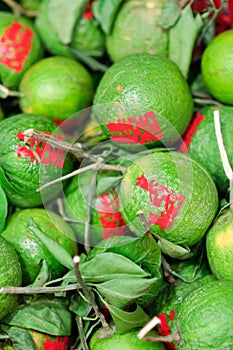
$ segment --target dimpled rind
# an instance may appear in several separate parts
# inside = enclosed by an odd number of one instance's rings
[[[141,210],[149,223],[152,231],[160,236],[174,243],[191,247],[202,239],[214,218],[218,208],[218,193],[215,185],[212,179],[205,169],[188,157],[178,152],[161,152],[154,152],[146,156],[137,159],[133,165],[129,166],[123,177],[120,190],[120,198],[122,215],[132,232],[140,236],[145,230],[137,214]],[[172,198],[176,198],[175,202],[172,203]]]
[[[12,214],[5,229],[2,233],[2,235],[15,249],[17,251],[22,268],[23,278],[23,285],[31,284],[34,281],[40,270],[42,260],[45,259],[52,277],[53,278],[61,277],[62,273],[66,271],[65,267],[59,262],[56,259],[49,251],[44,244],[28,227],[30,218],[33,219],[38,228],[58,243],[73,256],[77,251],[77,246],[73,231],[69,225],[60,216],[53,212],[38,208],[33,208],[31,209],[23,209]]]
[[[19,262],[18,256],[12,245],[5,240],[1,235],[0,238],[0,252],[1,250],[0,259],[0,287],[13,286],[17,287],[22,285],[22,275],[21,266]],[[0,319],[7,315],[12,309],[18,305],[18,296],[10,294],[0,294]]]
[[[232,329],[233,309],[233,283],[228,281],[220,280],[218,281],[210,282],[190,293],[181,305],[178,313],[175,319],[176,327],[175,324],[173,330],[178,330],[181,337],[181,342],[175,346],[177,350],[206,350],[233,349],[233,333]]]
[[[25,143],[17,137],[17,134],[31,128],[40,131],[63,135],[54,122],[39,115],[21,113],[7,118],[0,122],[0,165],[10,185],[9,187],[0,175],[0,182],[11,204],[15,206],[24,208],[40,206],[44,202],[46,202],[57,196],[58,191],[60,191],[60,186],[52,186],[41,192],[36,192],[42,183],[46,183],[71,171],[73,167],[73,162],[72,158],[64,153],[64,162],[63,167],[53,166],[52,163],[48,164],[42,164],[34,159],[17,154],[18,147],[25,147]]]
[[[110,126],[115,122],[116,129],[126,135],[125,130],[120,130],[119,123],[129,124],[129,118],[136,117],[142,125],[143,133],[148,130],[151,134],[156,121],[150,121],[145,125],[144,119],[148,117],[148,113],[154,113],[151,120],[156,118],[159,125],[157,138],[164,143],[175,142],[188,126],[193,112],[193,101],[188,84],[182,75],[178,67],[169,59],[154,55],[146,54],[134,54],[123,58],[112,65],[105,73],[100,81],[95,94],[93,110],[95,117],[105,132],[109,137],[113,136]],[[149,140],[149,142],[139,141],[141,144],[152,145],[158,143],[158,140]],[[123,143],[127,143],[127,136],[123,136],[126,140]],[[120,146],[121,140],[116,140]]]

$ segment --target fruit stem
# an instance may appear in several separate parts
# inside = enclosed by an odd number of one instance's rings
[[[156,316],[152,318],[140,331],[137,335],[139,339],[143,339],[146,335],[149,332],[155,327],[160,324],[161,324],[161,320]]]
[[[180,337],[178,333],[175,332],[175,333],[165,336],[146,336],[142,339],[144,340],[154,342],[160,342],[171,343],[175,341],[178,342],[180,341]]]
[[[179,341],[180,339],[180,335],[176,332],[172,334],[170,334],[166,336],[146,336],[147,332],[148,333],[155,327],[161,323],[161,320],[156,316],[154,316],[140,331],[137,336],[138,336],[139,339],[141,339],[153,342],[170,342]]]
[[[22,93],[18,91],[9,90],[8,88],[3,85],[0,84],[0,97],[3,98],[12,97],[10,96],[15,97],[13,96],[17,97],[21,97],[22,95]]]
[[[220,115],[220,111],[218,110],[214,110],[214,119],[215,131],[217,139],[220,154],[224,170],[226,175],[229,180],[230,194],[229,198],[230,206],[230,210],[233,211],[233,171],[230,164],[227,154],[224,144],[221,128]]]
[[[94,311],[96,315],[99,319],[101,323],[103,328],[111,330],[110,329],[110,327],[107,322],[104,315],[99,309],[97,304],[93,298],[90,292],[89,288],[84,281],[81,275],[80,268],[79,270],[80,257],[77,255],[73,257],[73,260],[74,270],[78,283],[83,290],[88,301],[93,308]]]
[[[139,210],[141,211],[138,211],[137,215],[141,221],[144,227],[145,231],[145,233],[151,233],[159,242],[160,238],[160,237],[150,230],[150,226],[143,212],[144,211]]]

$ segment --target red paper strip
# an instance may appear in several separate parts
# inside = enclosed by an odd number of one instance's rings
[[[37,164],[39,162],[42,164],[51,165],[56,167],[63,168],[65,159],[65,155],[64,150],[54,147],[53,147],[45,142],[42,142],[33,138],[30,138],[28,142],[30,143],[30,146],[18,145],[16,149],[16,150],[18,157],[30,158],[30,162],[34,162],[34,160]],[[20,140],[24,141],[24,136],[22,132],[18,132],[18,133],[16,137]],[[56,138],[63,140],[63,137],[60,135],[56,135]],[[50,135],[52,133],[46,132],[46,134]]]
[[[125,222],[119,210],[119,199],[115,190],[111,189],[108,193],[106,193],[99,198],[99,202],[96,208],[99,216],[101,225],[103,229],[103,239],[109,238],[115,236],[124,235],[129,232]]]
[[[9,68],[19,73],[21,72],[24,66],[26,60],[31,50],[32,44],[33,31],[22,24],[18,22],[14,22],[11,26],[5,29],[2,36],[0,40],[0,64],[4,65]]]
[[[135,143],[144,144],[154,142],[158,140],[162,139],[163,135],[158,122],[155,115],[153,111],[149,111],[142,115],[130,117],[128,119],[124,118],[120,119],[116,122],[108,122],[107,127],[111,135],[111,138],[118,142]]]
[[[149,197],[150,201],[153,205],[155,207],[160,210],[159,215],[152,212],[149,214],[148,219],[149,224],[155,224],[159,226],[161,230],[167,229],[171,226],[179,211],[185,198],[186,197],[169,189],[165,186],[160,184],[154,180],[148,182],[144,174],[137,178],[136,185],[149,192]],[[163,206],[163,209],[160,208]]]

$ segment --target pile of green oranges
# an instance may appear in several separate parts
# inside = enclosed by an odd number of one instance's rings
[[[191,3],[161,0],[99,0],[64,3],[58,0],[8,1],[2,0],[0,4],[0,241],[1,248],[0,299],[0,349],[108,350],[199,349],[233,349],[233,291],[233,26],[233,16],[230,1],[222,3],[197,0]],[[148,235],[153,242],[150,254],[144,246],[131,249],[131,244]],[[113,283],[125,284],[125,294],[128,304],[121,304]],[[141,277],[154,282],[145,290],[137,284]],[[158,250],[158,261],[151,263],[154,243]],[[105,264],[116,253],[121,263]],[[102,258],[102,269],[88,270],[92,261],[97,267]],[[125,279],[129,272],[136,279]],[[28,320],[32,309],[32,321]]]

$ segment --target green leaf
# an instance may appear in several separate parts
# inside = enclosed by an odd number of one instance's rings
[[[0,185],[0,234],[4,229],[8,211],[8,203],[6,195],[4,191]]]
[[[32,285],[31,283],[31,287],[40,287],[44,286],[44,285],[50,278],[50,272],[47,264],[45,259],[43,259],[40,271],[33,283]]]
[[[163,253],[171,257],[176,259],[183,260],[189,258],[190,258],[193,256],[193,252],[187,247],[183,247],[175,244],[165,239],[161,238],[160,238],[158,242],[158,244],[160,247]]]
[[[146,278],[135,277],[130,275],[122,276],[96,285],[89,283],[98,290],[99,293],[110,303],[114,306],[119,308],[123,308],[137,301],[141,297],[146,294],[157,280],[157,278],[146,279]]]
[[[121,180],[123,176],[122,175],[120,176],[112,176],[100,177],[97,182],[97,192],[99,196],[103,195],[111,189],[115,187]]]
[[[82,276],[86,282],[97,283],[104,282],[118,278],[121,278],[125,276],[139,278],[149,277],[149,273],[144,271],[142,268],[127,258],[121,255],[110,252],[105,252],[95,256],[90,260],[81,264],[80,265],[80,269]]]
[[[210,97],[210,94],[208,97],[208,92],[205,85],[203,80],[202,77],[201,73],[198,75],[197,75],[195,79],[192,83],[190,87],[191,91],[192,94],[199,93],[203,93],[206,98]]]
[[[61,299],[55,298],[42,298],[28,304],[21,305],[17,308],[10,312],[6,317],[1,320],[1,322],[10,325],[20,327],[28,329],[32,329],[36,330],[40,332],[47,333],[54,335],[61,336],[70,335],[71,331],[71,326],[72,322],[71,317],[71,313],[67,309],[66,305]]]
[[[88,260],[97,254],[105,252],[113,252],[122,255],[135,263],[145,270],[149,272],[153,277],[160,277],[161,257],[161,252],[160,248],[153,237],[150,233],[146,233],[138,238],[129,237],[125,236],[116,236],[112,238],[102,241],[96,245],[88,255],[87,258]]]
[[[29,220],[29,224],[28,226],[31,231],[44,243],[46,247],[49,251],[56,259],[58,261],[64,266],[68,269],[73,269],[73,260],[70,254],[59,244],[45,233],[39,229],[35,222],[34,222],[32,218]]]
[[[89,0],[71,0],[67,1],[61,0],[50,0],[48,7],[48,17],[51,25],[57,34],[61,42],[66,45],[71,42],[73,30],[78,20],[81,16],[84,10],[85,6]]]
[[[7,332],[9,335],[13,346],[15,350],[26,350],[24,349],[31,350],[37,350],[37,348],[33,339],[31,335],[28,330],[14,327],[10,327]]]
[[[88,301],[83,298],[80,294],[77,293],[72,296],[71,301],[69,306],[69,310],[73,312],[77,315],[83,318],[86,318],[89,314],[92,309],[92,307]],[[90,289],[90,293],[91,293],[94,300],[94,297],[95,299],[94,294]]]
[[[181,14],[181,7],[179,6],[179,2],[176,0],[168,0],[163,4],[161,15],[158,24],[160,26],[164,29],[168,29],[174,25],[175,25]]]
[[[149,321],[149,317],[148,316],[140,306],[136,305],[136,309],[135,310],[131,312],[127,312],[112,305],[103,300],[103,301],[108,308],[113,320],[114,324],[116,327],[116,331],[119,333],[125,333],[133,329],[142,327]]]
[[[100,0],[96,2],[96,5],[94,1],[93,11],[94,15],[96,18],[105,34],[109,34],[111,30],[113,22],[117,14],[119,7],[123,0],[107,0],[109,1],[104,0]]]
[[[8,180],[2,167],[0,165],[0,185],[1,185],[3,189],[7,188],[7,190],[13,192],[15,191],[13,186],[12,185]]]
[[[203,25],[203,22],[201,18],[200,14],[198,14],[194,17],[193,13],[189,4],[182,10],[180,18],[174,26],[170,28],[169,33],[169,57],[180,69],[186,79],[188,75],[190,65],[192,57],[193,48],[194,48],[195,41]]]

